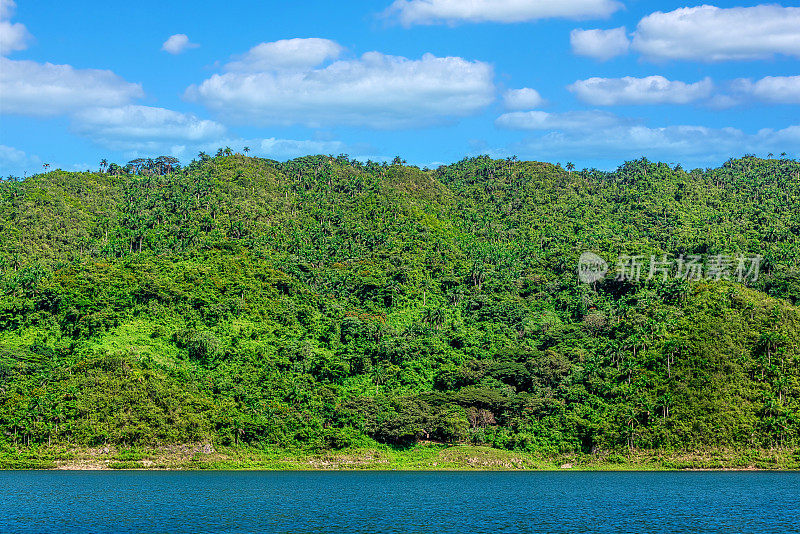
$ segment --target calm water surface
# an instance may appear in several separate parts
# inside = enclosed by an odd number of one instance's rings
[[[597,473],[563,472],[542,473],[300,472],[76,472],[22,471],[0,473],[0,532],[19,533],[65,532],[159,532],[182,533],[219,532],[353,533],[588,532],[732,532],[775,533],[800,532],[800,473],[687,472],[683,473]]]

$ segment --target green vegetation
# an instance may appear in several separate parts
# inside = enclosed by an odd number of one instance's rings
[[[534,467],[570,458],[591,468],[614,464],[613,458],[658,458],[653,467],[796,465],[800,443],[800,209],[800,164],[794,160],[745,157],[713,169],[687,171],[644,160],[628,162],[614,172],[568,170],[549,164],[477,157],[434,170],[322,156],[306,157],[282,163],[221,151],[182,168],[171,158],[104,165],[99,173],[52,172],[0,183],[0,466],[54,465],[61,454],[100,447],[133,451],[203,442],[226,455],[201,465],[275,466],[308,465],[308,459],[368,452],[393,458],[384,467],[464,466],[456,460],[424,460],[469,449]],[[588,249],[612,259],[619,254],[762,254],[761,276],[749,287],[729,281],[617,280],[612,275],[591,286],[577,281],[578,256]],[[140,467],[143,456],[109,456],[117,468]]]

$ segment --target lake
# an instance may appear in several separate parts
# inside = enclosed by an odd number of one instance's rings
[[[146,472],[142,471],[106,472],[0,471],[0,533],[83,532],[160,532],[183,533],[218,532],[352,533],[587,532],[733,532],[774,533],[800,532],[800,473],[752,472],[522,472]]]

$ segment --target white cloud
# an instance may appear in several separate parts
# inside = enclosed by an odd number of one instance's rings
[[[568,18],[572,19],[603,18],[607,17],[622,7],[620,3],[613,0],[396,0],[385,13],[390,16],[396,16],[403,25],[470,22],[474,23],[487,22],[511,23],[550,18]]]
[[[29,42],[32,38],[24,24],[9,22],[16,9],[16,3],[12,0],[0,0],[0,56],[5,56],[14,51],[26,49]]]
[[[654,128],[638,125],[600,129],[589,129],[564,132],[551,132],[537,138],[527,140],[510,148],[521,155],[530,154],[546,154],[552,158],[574,158],[603,160],[612,163],[644,156],[652,160],[679,161],[693,165],[703,165],[718,164],[733,156],[747,153],[800,152],[800,126],[794,125],[781,130],[764,129],[752,134],[733,128],[709,128],[701,126],[681,125]]]
[[[800,8],[775,5],[761,5],[753,7],[739,7],[724,9],[708,5],[698,7],[682,8],[666,13],[656,12],[643,18],[638,24],[633,40],[632,47],[650,59],[659,60],[673,59],[711,61],[763,59],[779,54],[800,57]]]
[[[196,48],[200,45],[191,42],[186,34],[174,34],[167,39],[163,44],[161,50],[162,50],[174,55],[179,54],[189,49]]]
[[[212,155],[221,147],[230,147],[237,151],[242,151],[245,146],[250,148],[249,155],[282,160],[314,154],[335,154],[346,153],[352,156],[358,154],[370,154],[375,151],[374,147],[367,145],[350,145],[340,141],[331,139],[317,139],[303,140],[274,138],[254,138],[248,139],[242,138],[224,137],[211,140],[207,142],[185,146],[173,147],[173,155],[180,157],[194,157],[200,150]]]
[[[42,116],[48,116],[71,112],[90,106],[115,106],[127,104],[133,99],[143,97],[143,91],[139,84],[129,83],[109,70],[77,69],[69,65],[42,64],[31,61],[16,61],[0,57],[0,106],[0,113]]]
[[[617,78],[602,78],[596,77],[577,81],[567,87],[570,91],[576,94],[579,99],[590,104],[607,106],[614,105],[673,104],[685,104],[708,98],[713,90],[713,83],[709,77],[694,83],[687,83],[679,81],[671,81],[662,76],[649,76],[642,78],[629,77]]]
[[[197,143],[220,137],[226,132],[224,126],[213,121],[200,119],[193,115],[156,107],[129,105],[124,107],[86,109],[75,114],[73,128],[80,134],[88,137],[103,145],[116,150],[139,150],[156,149],[185,142]]]
[[[40,172],[42,169],[42,162],[38,156],[30,156],[23,151],[6,145],[0,145],[0,177],[5,177],[9,175],[21,176],[25,172]],[[2,5],[0,3],[0,10]]]
[[[285,69],[309,69],[331,59],[337,59],[344,49],[337,43],[328,39],[312,38],[296,38],[262,43],[253,48],[236,61],[226,64],[225,69],[231,71],[243,71],[254,72]]]
[[[608,30],[594,29],[590,30],[576,29],[570,33],[570,41],[574,54],[592,57],[604,61],[627,53],[630,45],[625,26]]]
[[[16,4],[14,0],[0,0],[0,20],[6,20],[10,19],[13,15],[16,9]]]
[[[536,90],[529,88],[520,88],[506,91],[503,97],[506,109],[514,111],[519,110],[529,110],[541,106],[544,102],[544,100]]]
[[[620,161],[646,157],[652,160],[677,161],[693,165],[705,165],[718,164],[733,156],[749,153],[800,153],[800,125],[792,125],[781,130],[763,129],[751,134],[735,128],[714,128],[692,125],[674,125],[662,127],[648,127],[637,121],[598,111],[586,112],[547,113],[539,111],[504,114],[495,121],[499,127],[538,131],[540,133],[502,150],[487,151],[500,156],[515,154],[526,157],[557,159],[563,158],[602,161],[615,165]]]
[[[416,60],[369,51],[356,59],[336,61],[328,65],[291,70],[268,68],[257,62],[248,63],[250,70],[241,70],[242,60],[234,62],[225,74],[215,74],[198,85],[189,86],[185,98],[200,102],[218,114],[234,121],[261,124],[301,124],[313,127],[328,125],[353,125],[384,129],[415,127],[445,123],[455,118],[473,114],[494,101],[493,69],[489,64],[455,57],[436,57],[428,53]],[[329,53],[316,55],[317,60],[330,57]],[[300,60],[293,65],[300,67]]]
[[[611,113],[600,111],[571,111],[560,113],[551,113],[540,111],[529,111],[525,112],[513,112],[504,114],[496,119],[495,125],[500,128],[520,130],[581,130],[610,128],[631,122]]]
[[[259,152],[275,159],[293,158],[312,154],[339,154],[344,152],[348,152],[346,145],[339,141],[297,140],[269,138],[261,140],[258,146],[260,148]]]
[[[736,80],[733,84],[734,91],[747,98],[768,103],[793,104],[800,104],[800,76],[768,76],[755,82],[749,79],[742,79]]]

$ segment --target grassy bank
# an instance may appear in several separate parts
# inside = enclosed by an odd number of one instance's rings
[[[226,470],[563,470],[676,470],[697,469],[800,470],[800,449],[738,449],[707,451],[661,451],[643,450],[587,455],[570,454],[551,456],[509,451],[477,446],[447,446],[436,444],[425,444],[399,450],[387,447],[364,449],[351,449],[322,453],[241,447],[214,448],[206,443],[146,448],[120,449],[115,447],[81,448],[48,447],[4,450],[0,456],[0,469],[56,469],[79,470],[129,469]]]

